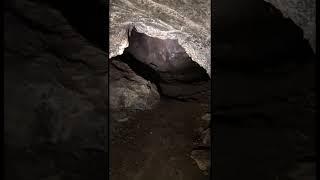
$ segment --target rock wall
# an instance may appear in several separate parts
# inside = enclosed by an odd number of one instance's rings
[[[149,81],[135,74],[135,73],[128,65],[123,62],[118,58],[113,58],[110,67],[110,81],[109,88],[110,92],[109,96],[110,102],[110,110],[143,110],[152,109],[160,100],[160,96],[155,85]]]
[[[107,97],[107,85],[108,74],[107,52],[97,48],[72,27],[60,11],[40,2],[21,0],[7,1],[4,16],[4,126],[5,162],[5,179],[77,179],[81,180],[88,179],[101,179],[106,177],[106,163],[105,132],[106,112],[108,108]]]
[[[264,0],[272,4],[282,12],[284,16],[293,20],[304,32],[304,36],[309,42],[315,53],[316,51],[316,0]]]
[[[174,1],[162,0],[111,0],[110,3],[110,31],[109,29],[110,41],[109,58],[122,54],[125,48],[129,46],[128,37],[130,34],[132,29],[135,28],[138,32],[143,33],[151,37],[154,37],[162,39],[176,39],[190,57],[207,71],[210,76],[211,58],[210,54],[211,50],[211,26],[210,22],[211,15],[210,4],[210,0],[178,0]]]
[[[210,53],[211,49],[211,27],[210,20],[211,14],[210,5],[210,1],[204,0],[191,1],[187,0],[170,1],[164,0],[120,0],[116,1],[112,0],[110,3],[110,43],[109,58],[122,54],[125,48],[129,46],[128,37],[134,27],[138,32],[143,33],[151,37],[155,37],[163,39],[176,39],[185,50],[190,57],[201,66],[206,69],[207,73],[211,76],[211,57]],[[314,52],[316,47],[315,0],[286,0],[282,1],[276,0],[266,0],[282,11],[284,16],[293,20],[299,27],[303,29],[305,38],[308,40]]]

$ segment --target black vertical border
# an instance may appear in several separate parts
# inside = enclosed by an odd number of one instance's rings
[[[319,171],[319,149],[320,151],[319,145],[320,143],[318,143],[320,138],[319,139],[320,133],[316,130],[320,130],[318,128],[320,123],[318,121],[319,119],[319,104],[320,100],[319,95],[320,90],[318,82],[319,72],[320,63],[319,62],[319,36],[317,36],[317,31],[315,31],[316,33],[315,37],[316,35],[315,54],[316,60],[315,75],[316,73],[315,82],[316,91],[315,94],[316,101],[315,110],[315,130],[316,134],[315,141],[315,151],[316,169],[315,167],[316,173],[316,177],[320,178]],[[315,0],[316,15],[315,19],[316,25],[315,23],[315,28],[317,28],[319,20],[319,16],[318,9],[319,3]],[[316,120],[317,118],[318,120]]]
[[[1,73],[2,79],[2,84],[1,84],[3,89],[2,100],[3,109],[1,109],[2,119],[3,120],[1,123],[1,134],[3,135],[1,139],[2,140],[1,144],[2,146],[1,151],[2,149],[2,166],[3,168],[1,169],[2,179],[5,179],[5,142],[4,125],[4,88],[4,64],[5,66],[4,57],[4,49],[1,49],[1,57],[3,58],[2,63],[2,68],[3,72]],[[5,7],[5,3],[9,3],[6,1],[1,1],[1,10],[2,10],[1,14],[1,18],[0,22],[2,30],[3,30],[1,38],[2,42],[1,40],[2,47],[4,47],[4,19]]]

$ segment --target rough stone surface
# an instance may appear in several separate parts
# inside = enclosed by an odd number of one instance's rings
[[[4,54],[4,111],[5,153],[6,179],[51,179],[100,179],[105,177],[105,160],[106,155],[105,142],[105,128],[107,105],[106,99],[107,91],[107,81],[108,59],[107,52],[95,47],[73,28],[61,13],[49,6],[38,2],[21,0],[6,2],[6,7],[4,15],[4,43],[5,47]]]
[[[316,0],[266,0],[264,1],[269,2],[272,4],[282,12],[284,16],[293,20],[299,27],[303,29],[304,33],[304,37],[308,40],[315,53],[316,49]]]
[[[97,126],[104,124],[104,112],[107,107],[105,102],[100,98],[106,98],[106,92],[107,64],[105,60],[107,57],[106,53],[92,46],[79,34],[75,32],[65,19],[58,11],[41,6],[28,1],[19,1],[19,3],[13,3],[13,10],[5,13],[5,81],[6,131],[10,137],[19,136],[15,141],[7,141],[11,142],[27,144],[31,141],[23,139],[33,135],[29,130],[41,130],[34,127],[37,123],[45,125],[48,128],[54,128],[49,130],[50,138],[55,142],[59,140],[65,141],[74,136],[78,136],[89,138],[89,134],[85,135],[85,132],[90,131],[88,124],[92,124],[92,130],[98,130]],[[97,119],[93,122],[89,117]],[[81,128],[82,125],[83,130],[71,130]],[[22,112],[18,116],[15,112]],[[21,131],[18,134],[15,130]],[[46,18],[52,19],[47,21]]]
[[[133,70],[144,78],[149,80],[156,84],[161,95],[180,99],[189,100],[193,99],[196,100],[208,101],[208,97],[210,94],[210,80],[205,70],[190,58],[176,40],[169,40],[171,39],[164,40],[157,38],[153,38],[141,33],[139,33],[133,30],[129,39],[130,46],[125,51],[123,55],[123,61],[132,67]]]
[[[151,37],[154,37],[162,39],[172,39],[177,40],[179,44],[183,47],[188,55],[196,62],[206,70],[210,76],[211,60],[211,36],[210,25],[211,11],[210,0],[199,0],[195,1],[185,0],[170,1],[164,0],[112,0],[110,3],[110,41],[109,58],[122,54],[125,48],[129,46],[128,38],[130,35],[132,29],[135,28],[138,32],[143,33]]]
[[[135,74],[133,70],[131,70],[129,66],[121,61],[113,59],[110,66],[110,85],[109,83],[110,90],[110,108],[113,110],[127,109],[128,110],[145,110],[150,109],[159,102],[160,96],[157,90],[157,87],[152,83]]]

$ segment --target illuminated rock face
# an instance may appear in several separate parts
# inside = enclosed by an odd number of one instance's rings
[[[196,62],[205,69],[210,76],[211,62],[211,56],[210,52],[211,42],[210,32],[211,28],[210,19],[211,13],[209,0],[199,0],[195,1],[187,0],[178,0],[174,1],[162,0],[112,0],[110,3],[110,41],[109,58],[122,54],[125,48],[129,46],[128,38],[133,28],[140,32],[152,37],[163,39],[175,39],[185,50],[188,55]],[[266,0],[282,11],[284,16],[293,20],[299,27],[303,29],[305,38],[307,39],[315,52],[316,40],[315,11],[315,0]]]
[[[211,15],[210,0],[174,0],[176,1],[162,0],[112,0],[110,3],[110,31],[109,29],[110,41],[109,58],[111,58],[122,54],[125,48],[129,46],[128,39],[133,28],[135,28],[138,32],[143,33],[151,37],[154,37],[162,39],[175,39],[184,49],[191,58],[206,70],[210,76],[211,60],[210,56],[211,40],[210,21]]]
[[[316,0],[265,0],[265,1],[270,3],[280,10],[284,16],[289,18],[293,20],[304,32],[304,36],[309,42],[314,52],[315,52],[316,46],[316,4]]]

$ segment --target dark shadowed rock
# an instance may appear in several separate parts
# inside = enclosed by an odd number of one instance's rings
[[[291,19],[303,30],[304,34],[304,38],[308,40],[314,52],[316,52],[316,0],[280,0],[282,1],[274,0],[266,0],[264,1],[269,2],[272,4],[281,11],[284,16]]]
[[[19,0],[6,3],[4,22],[5,26],[4,33],[5,40],[4,63],[4,106],[6,169],[6,179],[51,179],[65,178],[75,176],[74,171],[78,175],[75,179],[88,179],[105,177],[105,128],[107,105],[107,82],[108,58],[106,52],[94,46],[73,28],[60,12],[40,2]]]
[[[110,91],[110,108],[114,110],[119,110],[123,109],[128,110],[145,110],[150,109],[158,103],[160,99],[160,96],[155,85],[149,81],[135,74],[135,73],[128,65],[120,61],[116,58],[112,58],[110,66],[110,85],[109,83]]]

